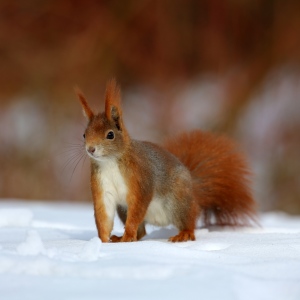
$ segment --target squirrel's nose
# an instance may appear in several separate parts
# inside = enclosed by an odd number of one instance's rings
[[[93,154],[95,151],[96,150],[95,147],[89,147],[87,151],[91,154]]]

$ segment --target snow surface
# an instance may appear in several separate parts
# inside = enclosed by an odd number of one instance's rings
[[[262,228],[246,228],[242,229],[216,228],[212,230],[200,229],[196,231],[197,242],[168,243],[166,239],[177,231],[173,228],[165,228],[147,227],[148,234],[142,241],[134,243],[102,244],[97,235],[94,223],[92,206],[80,204],[33,203],[9,200],[0,200],[0,299],[6,300],[21,299],[39,300],[68,299],[216,299],[224,300],[231,299],[253,300],[268,299],[300,300],[300,217],[293,217],[280,213],[268,213],[261,216]],[[117,219],[114,234],[122,234],[122,226]]]

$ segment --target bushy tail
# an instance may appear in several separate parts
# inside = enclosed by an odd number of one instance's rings
[[[182,134],[166,142],[165,148],[174,155],[190,170],[193,179],[194,195],[198,202],[200,207],[205,225],[230,225],[234,226],[257,224],[255,204],[250,188],[250,172],[245,159],[232,141],[222,136],[218,136],[198,130]]]

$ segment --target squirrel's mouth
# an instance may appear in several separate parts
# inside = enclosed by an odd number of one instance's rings
[[[87,151],[88,156],[90,156],[92,158],[96,158],[96,155]]]
[[[101,148],[100,152],[99,149],[98,149],[94,146],[86,146],[86,151],[87,153],[90,157],[95,158],[102,155],[103,150]]]
[[[102,154],[102,152],[101,150],[99,154],[99,151],[97,151],[91,152],[87,150],[86,153],[87,151],[88,156],[95,160],[100,161],[102,161],[106,159],[106,155]]]

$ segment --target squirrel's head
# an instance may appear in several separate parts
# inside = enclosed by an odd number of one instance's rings
[[[122,113],[120,102],[120,90],[116,83],[115,79],[109,81],[106,88],[105,99],[105,112],[95,114],[89,106],[85,98],[81,92],[77,90],[77,94],[83,109],[83,114],[88,120],[88,124],[83,136],[85,140],[85,147],[88,154],[92,159],[99,161],[104,161],[108,159],[121,157],[124,152],[129,142],[129,136],[123,124]]]

